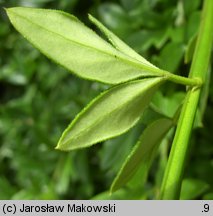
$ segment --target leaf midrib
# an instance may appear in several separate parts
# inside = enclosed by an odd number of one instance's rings
[[[92,128],[93,128],[99,123],[108,115],[110,115],[118,110],[123,106],[124,106],[132,100],[134,100],[141,95],[141,90],[139,93],[132,98],[118,106],[114,109],[109,112],[108,112],[101,116],[86,129],[82,129],[79,133],[76,134],[74,138],[69,138],[68,140],[63,143],[63,145],[67,145],[68,142],[73,141],[79,138],[82,134],[83,133],[84,133]],[[157,79],[156,81],[151,84],[151,85],[146,87],[142,92],[143,92],[152,87],[153,87],[153,85],[157,84]],[[75,123],[82,115],[80,114],[73,123],[73,124],[70,125],[67,130],[70,130]],[[96,102],[99,98],[99,97],[103,96],[103,94],[101,95],[97,98],[96,99],[94,102]],[[159,83],[163,81],[161,80],[159,80]],[[88,110],[88,109],[85,109],[84,112]],[[88,107],[89,108],[89,106],[92,104],[89,104]],[[107,94],[107,92],[103,93],[106,94]],[[63,140],[63,137],[62,138]]]

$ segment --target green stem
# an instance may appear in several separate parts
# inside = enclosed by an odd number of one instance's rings
[[[184,77],[179,75],[173,74],[170,72],[157,68],[153,68],[147,67],[148,68],[152,71],[157,72],[158,75],[165,77],[165,79],[175,83],[184,85],[192,87],[201,87],[203,83],[201,79],[198,77],[188,78],[190,77]]]
[[[165,173],[161,189],[160,199],[179,199],[181,186],[183,175],[186,159],[187,154],[189,150],[189,144],[190,136],[192,129],[201,91],[201,88],[193,87],[188,89],[187,93],[180,116],[178,123],[177,128],[168,162]],[[211,52],[213,35],[213,0],[205,0],[203,8],[202,17],[195,52],[194,54],[189,77],[193,78],[197,77],[206,82],[205,80],[206,74],[208,70],[208,66]]]
[[[201,79],[197,77],[193,78],[189,78],[181,76],[176,75],[168,72],[168,74],[163,75],[167,77],[166,78],[170,81],[174,82],[174,83],[186,85],[192,87],[201,87],[203,83]]]

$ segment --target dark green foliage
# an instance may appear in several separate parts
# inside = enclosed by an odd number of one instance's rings
[[[1,8],[0,31],[0,158],[0,199],[89,199],[93,197],[103,199],[153,199],[158,193],[170,146],[172,132],[164,139],[152,166],[146,183],[139,187],[129,186],[116,192],[110,197],[108,193],[102,193],[108,189],[120,167],[136,142],[141,130],[156,118],[156,110],[170,117],[174,115],[182,101],[185,88],[168,83],[156,94],[144,120],[131,131],[124,135],[91,148],[68,153],[58,152],[54,148],[62,132],[78,112],[93,98],[100,92],[106,89],[105,85],[78,79],[43,56],[13,29],[6,16],[5,12]],[[96,1],[70,0],[15,1],[11,0],[1,0],[0,6],[6,7],[25,6],[60,9],[72,13],[85,22],[87,13],[90,13],[101,20],[104,24],[137,51],[158,66],[187,77],[189,65],[184,65],[183,61],[186,48],[192,37],[196,34],[199,23],[201,4],[200,0],[193,1],[145,0]],[[212,198],[213,189],[212,160],[213,151],[211,134],[213,130],[213,122],[211,109],[213,102],[213,92],[210,86],[207,106],[203,121],[203,128],[197,128],[193,134],[192,145],[193,150],[187,164],[185,185],[190,185],[183,193],[182,198],[191,199]]]

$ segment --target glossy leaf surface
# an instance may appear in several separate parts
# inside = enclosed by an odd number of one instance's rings
[[[80,113],[77,116],[64,132],[58,144],[57,148],[63,150],[70,150],[85,147],[87,147],[102,141],[119,135],[125,132],[135,125],[140,118],[144,110],[149,103],[152,96],[156,90],[159,84],[163,82],[163,78],[150,78],[148,79],[138,80],[119,85],[110,89],[106,91],[101,94],[96,98]]]
[[[163,138],[173,125],[173,121],[171,119],[167,118],[163,118],[155,121],[146,128],[143,132],[139,140],[123,164],[114,181],[112,184],[111,188],[111,192],[113,192],[117,190],[126,184],[133,176],[140,168],[141,175],[143,179],[144,177],[145,178],[148,171],[154,155],[156,151],[155,151],[158,146]],[[141,180],[143,182],[142,178]]]
[[[98,81],[111,84],[116,84],[143,77],[154,76],[161,76],[160,70],[152,66],[146,64],[128,56],[119,51],[96,34],[95,32],[88,28],[75,17],[62,11],[42,9],[28,8],[16,7],[18,8],[11,8],[7,9],[7,13],[12,23],[19,32],[44,54],[51,59],[82,78]]]

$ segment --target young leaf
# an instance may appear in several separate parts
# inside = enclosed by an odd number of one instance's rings
[[[113,192],[117,190],[126,184],[133,176],[138,170],[139,169],[142,174],[142,178],[146,178],[148,171],[152,161],[154,155],[160,143],[160,142],[166,134],[171,128],[174,124],[172,120],[168,118],[162,118],[155,121],[146,128],[143,132],[139,140],[123,164],[120,170],[114,180],[111,187],[111,192]],[[141,182],[143,182],[143,179],[141,179]]]
[[[94,32],[88,28],[75,17],[62,11],[42,9],[28,8],[16,7],[18,8],[11,8],[7,9],[7,13],[12,23],[17,30],[37,48],[48,57],[77,75],[83,78],[89,79],[111,84],[116,84],[143,77],[158,76],[162,76],[162,71],[159,69],[143,63],[135,59],[129,57],[116,49],[100,37]]]
[[[159,85],[163,82],[164,78],[149,78],[147,79],[133,81],[116,86],[106,91],[101,94],[95,99],[79,114],[77,116],[64,132],[56,148],[63,150],[70,150],[84,147],[88,147],[92,145],[105,140],[119,135],[125,132],[136,124],[143,112],[146,107],[149,103],[152,96],[156,90]]]
[[[115,48],[126,54],[126,55],[135,59],[141,62],[146,65],[148,65],[154,68],[158,68],[152,64],[144,58],[137,53],[120,39],[112,32],[108,29],[101,23],[91,15],[89,15],[89,19],[103,32]]]

